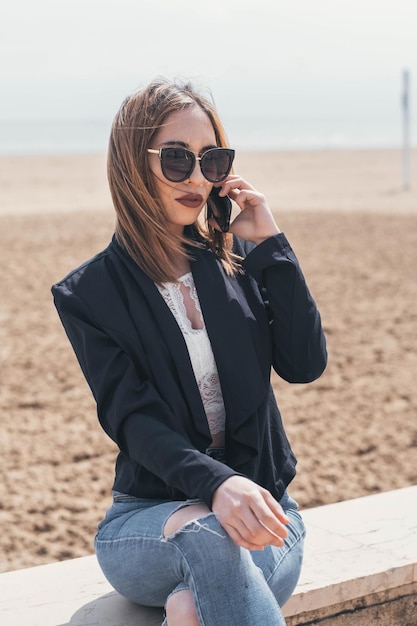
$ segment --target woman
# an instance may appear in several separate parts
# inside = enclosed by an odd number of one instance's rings
[[[99,419],[105,431],[119,446],[113,494],[114,502],[98,529],[95,544],[99,564],[115,589],[138,604],[165,606],[168,626],[213,626],[285,624],[280,608],[294,590],[301,567],[304,527],[295,502],[285,491],[295,474],[296,461],[286,437],[269,381],[271,365],[285,381],[301,383],[315,380],[326,367],[326,350],[320,317],[290,245],[278,227],[263,195],[231,170],[234,151],[227,148],[225,134],[213,105],[189,85],[159,80],[125,100],[112,125],[108,157],[108,177],[117,217],[115,237],[107,248],[52,287],[58,312],[96,401]],[[222,207],[213,199],[214,188],[222,199],[229,195],[239,210],[227,233],[221,230]],[[202,221],[200,214],[207,205],[209,218]]]

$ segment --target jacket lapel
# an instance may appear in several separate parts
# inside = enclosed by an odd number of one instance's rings
[[[139,334],[147,333],[149,341],[155,344],[162,338],[166,350],[166,354],[171,360],[175,370],[175,384],[180,385],[196,430],[202,438],[203,446],[208,446],[211,440],[206,416],[183,335],[175,319],[152,280],[145,274],[122,248],[113,240],[114,248],[133,279],[136,289],[129,290],[128,299],[134,321],[137,326]],[[158,358],[155,354],[151,361],[157,364]],[[154,372],[155,376],[158,377],[158,372]],[[161,381],[163,385],[167,381]]]
[[[211,252],[198,249],[196,255],[198,262],[191,263],[192,270],[207,330],[211,343],[220,377],[227,418],[227,441],[241,444],[228,451],[234,458],[227,455],[227,460],[235,466],[246,461],[248,457],[253,456],[259,449],[258,425],[255,418],[257,410],[264,400],[266,391],[269,385],[269,360],[263,349],[265,340],[259,332],[258,322],[255,318],[253,308],[258,307],[258,313],[264,315],[263,308],[253,295],[249,277],[231,278],[227,276]],[[251,309],[248,302],[252,304]]]

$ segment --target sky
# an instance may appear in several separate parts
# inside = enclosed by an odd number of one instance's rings
[[[416,111],[417,98],[413,96],[413,79],[417,80],[417,2],[412,0],[209,0],[14,0],[4,3],[0,11],[0,120],[45,119],[111,119],[125,96],[156,76],[192,78],[197,84],[210,88],[221,114],[227,116],[270,116],[278,114],[282,119],[315,115],[360,117],[384,121],[400,115],[402,72],[407,68],[411,74],[412,115]]]

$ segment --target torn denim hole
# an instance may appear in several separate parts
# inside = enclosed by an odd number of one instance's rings
[[[208,532],[222,539],[226,539],[228,535],[224,535],[210,528],[208,524],[203,522],[206,518],[214,514],[210,513],[205,516],[199,519],[189,520],[182,526],[172,534],[162,538],[161,541],[166,542],[176,537],[181,534],[193,533],[197,533],[203,530]]]
[[[166,526],[171,517],[177,512],[190,506],[196,504],[205,504],[201,499],[194,498],[196,499],[191,499],[184,501],[178,502],[177,506],[171,511],[169,513],[164,521],[162,528],[162,533],[160,539],[166,538],[165,534],[164,534]]]

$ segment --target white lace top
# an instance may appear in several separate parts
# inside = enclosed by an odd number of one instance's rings
[[[161,286],[157,285],[161,294],[174,316],[183,334],[188,350],[194,373],[206,413],[210,431],[212,437],[225,430],[225,409],[216,365],[209,338],[205,326],[192,273],[190,272],[181,277],[177,283],[165,283]],[[198,314],[198,328],[194,327],[188,316],[184,296],[190,298]]]

